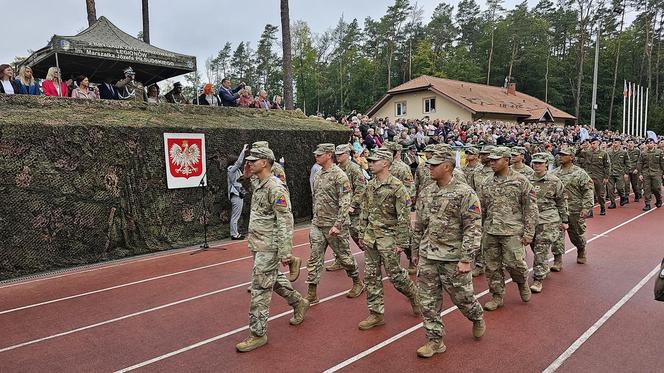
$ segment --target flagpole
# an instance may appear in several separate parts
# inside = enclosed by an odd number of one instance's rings
[[[639,86],[639,115],[638,113],[639,122],[637,132],[637,136],[641,137],[642,136],[641,129],[642,131],[643,117],[643,86]]]
[[[624,136],[625,132],[625,121],[626,107],[627,97],[626,80],[624,80],[623,97],[622,117],[622,133]]]
[[[636,105],[636,97],[635,88],[636,84],[635,83],[631,83],[632,88],[631,90],[632,94],[631,111],[631,120],[630,124],[629,131],[630,136],[633,136],[633,132],[635,123]]]
[[[627,114],[628,118],[626,124],[627,128],[626,132],[629,137],[630,134],[630,128],[632,117],[632,101],[631,97],[632,95],[631,82],[627,82],[628,92],[628,103]]]
[[[645,107],[644,125],[643,136],[645,137],[647,133],[647,129],[648,111],[648,104],[649,92],[649,88],[646,88],[646,95],[645,100],[646,98]]]

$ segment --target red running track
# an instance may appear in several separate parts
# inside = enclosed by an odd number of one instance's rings
[[[566,255],[563,273],[553,273],[545,282],[544,292],[527,304],[520,303],[515,284],[508,284],[505,307],[486,315],[488,330],[482,341],[472,340],[470,323],[444,298],[447,352],[426,360],[416,358],[415,351],[424,341],[424,333],[406,301],[391,285],[386,285],[386,325],[362,333],[356,326],[367,314],[365,298],[349,299],[343,295],[351,284],[344,272],[324,273],[319,289],[323,302],[311,308],[302,326],[288,326],[289,306],[277,296],[273,297],[268,345],[246,355],[235,352],[234,345],[245,337],[249,297],[246,291],[251,265],[245,241],[226,243],[228,250],[178,254],[132,261],[57,277],[0,287],[0,372],[77,371],[114,371],[129,367],[147,371],[287,371],[310,372],[334,370],[424,371],[434,369],[474,371],[541,371],[547,368],[653,270],[663,256],[661,223],[664,209],[643,214],[634,202],[588,221],[589,264],[576,265],[574,251]],[[562,362],[559,371],[662,371],[664,337],[660,330],[664,320],[664,303],[653,302],[651,278],[618,309]],[[294,235],[295,254],[308,257],[307,230],[300,230]],[[485,278],[473,282],[481,303],[487,302]],[[294,287],[305,292],[305,270]],[[362,253],[353,248],[359,266],[364,267]]]

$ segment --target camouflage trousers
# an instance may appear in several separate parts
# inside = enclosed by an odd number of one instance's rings
[[[624,179],[624,175],[617,176],[613,175],[609,177],[607,186],[608,190],[608,198],[610,202],[615,202],[616,196],[616,189],[618,193],[618,196],[622,199],[626,198],[627,196]]]
[[[567,233],[569,237],[571,243],[576,247],[578,251],[585,251],[586,245],[585,233],[586,229],[586,225],[585,218],[580,217],[580,211],[569,211],[569,221]],[[555,255],[559,254],[561,255],[565,253],[564,236],[559,243],[554,246],[556,250],[552,253]]]
[[[329,235],[330,227],[319,227],[312,224],[309,235],[310,243],[310,256],[307,265],[308,276],[306,282],[310,284],[318,284],[320,280],[323,269],[325,252],[329,244],[334,253],[337,261],[346,271],[349,277],[354,278],[360,277],[355,259],[350,250],[349,243],[349,233],[348,229],[342,229],[341,233],[336,236]]]
[[[488,281],[489,289],[492,295],[503,295],[505,291],[504,269],[506,269],[515,283],[526,283],[528,275],[528,267],[525,258],[525,250],[521,242],[522,236],[499,236],[486,233],[483,240],[484,246],[485,266],[486,276]]]
[[[418,265],[417,286],[422,309],[423,324],[429,341],[441,341],[445,333],[445,327],[440,314],[442,306],[443,289],[447,292],[455,306],[456,305],[466,318],[472,321],[480,321],[483,317],[483,309],[475,297],[471,272],[460,274],[457,270],[457,262],[448,262],[428,259],[420,256]]]
[[[631,172],[629,174],[629,183],[626,187],[626,194],[629,194],[630,186],[631,184],[631,191],[635,194],[635,198],[640,198],[642,194],[643,184],[639,179],[639,178],[638,174],[635,174]]]
[[[278,271],[278,267],[280,262],[277,252],[253,252],[254,261],[253,266],[251,289],[251,297],[249,313],[249,328],[252,334],[256,336],[262,336],[266,334],[269,315],[269,308],[271,301],[273,290],[287,301],[289,305],[294,306],[298,304],[303,297],[294,289],[286,276]]]
[[[654,194],[657,201],[661,201],[662,197],[661,195],[662,181],[662,174],[643,175],[643,184],[644,192],[644,202],[649,205],[651,201],[651,195]]]
[[[351,239],[359,246],[359,232],[357,227],[359,226],[360,214],[359,209],[356,209],[355,213],[351,214],[349,214],[350,220],[350,224],[349,231]]]
[[[477,250],[475,254],[475,258],[474,262],[476,267],[480,267],[484,268],[485,267],[484,246],[484,236],[487,234],[482,233],[483,237],[482,237],[479,250]]]
[[[400,266],[399,256],[394,251],[396,244],[394,237],[385,237],[377,238],[375,244],[365,247],[365,282],[366,286],[368,307],[371,312],[382,314],[384,313],[384,295],[381,268],[384,267],[387,275],[396,289],[410,299],[416,296],[417,289],[413,281],[409,278],[407,270]]]
[[[595,201],[600,204],[600,206],[604,207],[606,200],[606,187],[603,183],[603,179],[601,177],[599,178],[594,178],[593,176],[592,180],[594,185],[594,193]]]
[[[543,280],[549,274],[548,256],[550,251],[555,255],[559,254],[561,242],[564,250],[564,243],[562,233],[560,229],[560,222],[554,223],[539,224],[536,226],[535,235],[530,246],[534,254],[533,269],[533,278],[536,280]]]

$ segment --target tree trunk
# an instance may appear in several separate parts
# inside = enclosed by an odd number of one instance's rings
[[[95,0],[86,0],[87,16],[88,22],[90,27],[93,23],[95,23],[97,19],[96,14],[96,9]]]
[[[551,53],[547,53],[546,63],[545,78],[545,103],[548,103],[548,94],[549,76],[549,65],[550,57]]]
[[[149,0],[142,0],[142,13],[143,35],[143,41],[146,43],[150,44],[149,19]]]
[[[494,30],[492,27],[491,36],[491,41],[488,59],[487,78],[486,85],[490,85],[490,81],[491,67],[492,59],[494,44]]]
[[[281,0],[280,3],[281,13],[282,43],[283,57],[282,61],[283,71],[283,80],[284,100],[285,108],[288,110],[294,110],[293,95],[293,82],[292,59],[291,34],[290,31],[289,4],[288,0]]]
[[[576,93],[575,102],[575,114],[577,121],[579,120],[580,108],[581,93],[583,76],[583,67],[585,55],[585,25],[582,25],[581,30],[581,34],[579,40],[579,59],[577,79]]]
[[[509,69],[508,74],[508,82],[509,84],[512,80],[512,74],[513,64],[516,58],[517,52],[517,44],[515,41],[513,47],[511,54]]]
[[[659,90],[660,74],[660,56],[662,40],[662,28],[664,25],[664,13],[662,13],[659,24],[658,33],[658,45],[657,49],[655,71],[656,75],[655,80],[655,101],[659,104],[660,94]]]
[[[623,0],[621,21],[620,26],[620,30],[618,36],[618,41],[616,54],[614,68],[614,72],[612,88],[612,92],[610,102],[610,106],[608,118],[608,129],[610,130],[613,128],[612,123],[612,118],[616,87],[618,68],[620,52],[621,44],[621,36],[623,31],[626,0]]]

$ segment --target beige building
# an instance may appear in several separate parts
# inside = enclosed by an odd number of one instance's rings
[[[384,97],[370,108],[367,114],[372,117],[388,117],[393,121],[400,118],[409,119],[420,119],[427,116],[431,119],[437,119],[455,121],[495,120],[515,122],[554,122],[560,125],[577,121],[575,117],[536,98],[517,91],[513,83],[505,88],[465,82],[427,76],[421,76],[388,91]]]

